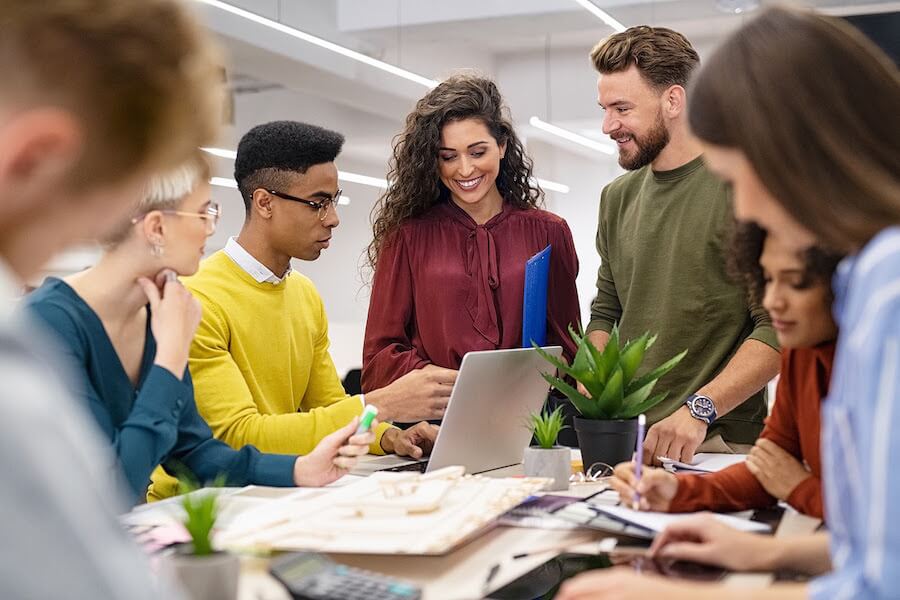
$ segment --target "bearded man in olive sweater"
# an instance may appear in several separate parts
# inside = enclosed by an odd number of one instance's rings
[[[744,452],[758,438],[766,413],[765,384],[778,373],[779,355],[772,325],[763,308],[749,303],[745,289],[726,274],[725,253],[733,216],[727,185],[714,177],[704,165],[700,145],[688,132],[685,88],[691,72],[700,60],[687,38],[672,30],[639,26],[611,36],[592,50],[591,58],[598,73],[598,103],[605,112],[602,130],[617,143],[620,166],[630,171],[609,184],[602,192],[596,245],[602,261],[588,331],[590,341],[601,348],[607,343],[613,324],[618,322],[623,339],[633,339],[650,330],[660,336],[646,356],[646,365],[655,366],[686,348],[687,357],[658,384],[658,389],[669,392],[667,399],[647,414],[651,425],[644,442],[644,462],[656,462],[659,455],[690,463],[697,451]]]

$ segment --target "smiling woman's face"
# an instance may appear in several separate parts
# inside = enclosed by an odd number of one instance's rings
[[[485,124],[480,120],[472,118],[446,123],[442,129],[438,157],[439,173],[441,180],[449,190],[454,201],[462,207],[480,204],[487,199],[496,199],[499,194],[496,183],[500,168],[500,162],[505,152],[505,145],[499,145]]]
[[[735,149],[704,143],[704,157],[709,169],[731,186],[735,218],[739,220],[754,222],[767,231],[769,235],[798,251],[816,244],[816,239],[812,233],[791,217],[765,186],[742,151]]]

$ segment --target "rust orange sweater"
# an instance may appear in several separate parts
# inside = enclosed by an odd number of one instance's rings
[[[787,499],[787,503],[802,513],[819,518],[823,517],[820,450],[820,404],[827,394],[834,354],[835,342],[830,342],[811,348],[782,350],[781,373],[772,414],[767,420],[761,436],[771,440],[810,468],[811,476],[796,486]],[[679,487],[670,507],[670,512],[691,512],[700,510],[735,511],[768,506],[775,502],[744,464],[737,464],[716,473],[706,474],[679,474]]]

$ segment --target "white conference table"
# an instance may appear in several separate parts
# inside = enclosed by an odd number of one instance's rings
[[[576,551],[579,544],[595,542],[609,536],[599,531],[534,529],[498,526],[444,556],[328,555],[337,562],[408,580],[422,587],[424,600],[472,600],[484,597],[484,581],[493,565],[501,563],[501,567],[492,579],[490,590],[497,589],[555,556],[553,552],[542,553],[513,561],[507,561],[513,554],[560,546],[566,551]],[[267,573],[268,559],[244,558],[238,600],[290,600],[290,596],[282,586]],[[784,514],[775,536],[785,536],[809,533],[815,530],[820,522],[788,509]],[[771,583],[773,576],[766,574],[734,574],[726,576],[724,584],[745,587],[763,587]],[[571,486],[569,492],[553,492],[586,497],[602,488],[600,483]],[[499,477],[521,475],[521,465],[493,471],[487,474]]]

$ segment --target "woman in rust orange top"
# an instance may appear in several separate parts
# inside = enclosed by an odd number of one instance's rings
[[[543,194],[532,175],[532,164],[512,126],[495,83],[487,79],[467,74],[450,77],[422,98],[407,119],[406,128],[395,145],[389,187],[374,212],[374,239],[367,254],[374,274],[364,345],[361,382],[363,391],[380,388],[414,369],[438,367],[457,370],[466,352],[521,346],[525,261],[551,245],[547,310],[547,344],[562,345],[568,358],[574,356],[574,345],[566,331],[569,325],[579,328],[579,306],[575,282],[578,264],[570,229],[563,218],[538,208]]]
[[[738,227],[731,259],[732,269],[747,282],[750,292],[769,312],[782,349],[781,370],[774,407],[764,429],[746,461],[712,474],[673,474],[660,469],[646,469],[638,486],[642,509],[672,512],[690,512],[702,510],[733,511],[768,506],[782,499],[800,512],[819,518],[823,517],[820,450],[820,406],[827,393],[833,360],[837,330],[831,314],[831,278],[841,257],[815,248],[799,254],[751,223]],[[633,496],[634,474],[631,462],[617,466],[613,484],[628,503]]]

